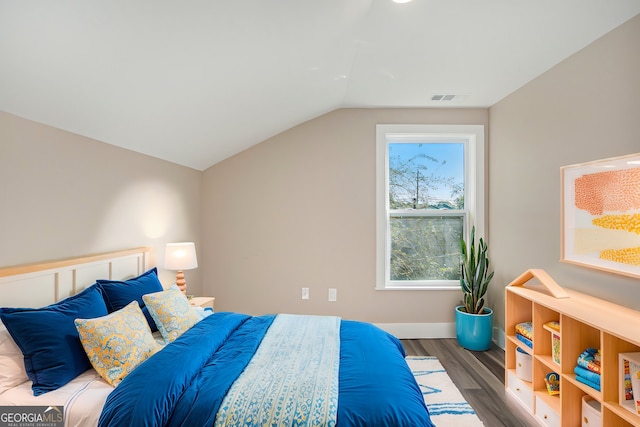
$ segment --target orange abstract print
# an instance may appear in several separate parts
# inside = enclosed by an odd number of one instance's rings
[[[593,225],[604,228],[620,230],[631,232],[638,234],[640,234],[640,214],[634,214],[630,215],[624,214],[622,215],[607,215],[593,219],[592,221]]]
[[[579,209],[585,210],[594,215],[601,215],[604,211],[623,212],[640,208],[640,168],[634,168],[632,169],[616,170],[584,175],[575,180],[575,206]]]

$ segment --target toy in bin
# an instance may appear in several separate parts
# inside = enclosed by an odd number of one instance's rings
[[[640,364],[639,364],[632,360],[630,360],[629,363],[630,373],[632,388],[632,395],[636,397],[634,398],[636,413],[640,415],[640,393],[637,391],[640,390]]]
[[[560,378],[558,373],[554,372],[551,372],[546,375],[545,380],[547,390],[550,395],[556,395],[560,393]]]
[[[557,321],[551,321],[544,324],[543,328],[550,332],[551,336],[552,359],[555,364],[560,365],[560,341],[561,337],[560,330],[560,323]]]

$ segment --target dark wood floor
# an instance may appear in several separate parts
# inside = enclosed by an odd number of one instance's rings
[[[535,420],[507,397],[504,388],[504,351],[495,345],[487,352],[477,352],[469,351],[458,346],[456,339],[417,339],[413,340],[401,340],[408,356],[436,356],[467,401],[473,408],[486,427],[529,427],[538,426]]]

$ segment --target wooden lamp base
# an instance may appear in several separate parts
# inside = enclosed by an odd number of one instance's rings
[[[183,271],[178,271],[176,275],[176,284],[182,292],[186,295],[186,282],[185,280]]]

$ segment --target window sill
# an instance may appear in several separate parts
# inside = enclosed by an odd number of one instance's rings
[[[394,286],[382,287],[376,286],[375,289],[377,291],[408,291],[406,290],[415,291],[459,291],[461,290],[459,285],[434,285],[430,286],[426,285],[422,286],[418,285],[414,285],[412,286]]]

